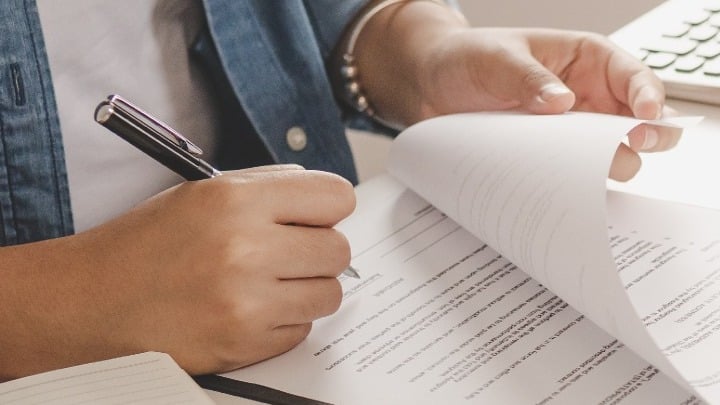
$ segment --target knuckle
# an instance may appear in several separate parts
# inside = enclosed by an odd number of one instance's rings
[[[328,297],[328,311],[327,315],[337,312],[340,307],[342,300],[343,295],[341,286],[340,282],[336,279],[330,279],[330,286],[327,291]]]
[[[250,193],[237,192],[238,182],[231,176],[220,176],[216,178],[186,183],[193,183],[189,186],[194,188],[198,195],[202,197],[204,209],[213,212],[222,212],[236,209],[238,204],[245,204],[245,197]],[[246,183],[239,183],[247,188]]]
[[[231,313],[231,317],[230,322],[240,328],[244,328],[247,324],[259,324],[263,318],[262,316],[266,311],[262,300],[251,296],[245,296],[241,298],[235,298],[229,306]]]
[[[343,205],[348,208],[352,211],[356,204],[356,197],[353,186],[350,182],[343,178],[341,178],[341,181],[338,187],[339,188],[338,193],[343,199],[342,200]]]
[[[356,203],[356,199],[353,186],[347,179],[337,175],[328,173],[326,178],[329,195],[331,196],[331,203],[341,211],[348,214],[354,210]]]
[[[587,37],[589,41],[605,46],[611,44],[611,43],[607,37],[598,33],[590,32],[586,32]]]
[[[300,324],[292,325],[290,329],[285,332],[278,340],[273,341],[271,345],[273,348],[273,355],[279,354],[288,351],[302,342],[310,333],[312,329],[312,323],[309,322]]]
[[[332,237],[328,244],[330,246],[332,246],[332,250],[328,250],[333,253],[333,257],[337,262],[336,264],[340,267],[345,268],[350,264],[351,258],[351,250],[349,242],[346,236],[341,232],[334,229],[330,229]]]
[[[585,31],[581,31],[582,38],[581,42],[583,46],[596,49],[600,48],[615,48],[615,45],[605,36],[601,34],[592,32]]]
[[[291,347],[295,346],[304,340],[310,333],[312,329],[312,323],[306,323],[304,324],[298,325],[298,329],[297,327],[298,332],[293,340],[291,340]]]
[[[215,254],[219,256],[219,260],[222,260],[221,264],[225,270],[225,275],[232,274],[236,274],[241,275],[246,278],[258,274],[261,268],[265,267],[271,258],[273,246],[267,242],[273,240],[272,234],[261,230],[256,230],[253,234],[249,235],[243,234],[238,234],[228,237],[217,243],[218,247]]]
[[[534,88],[534,85],[538,83],[543,83],[548,75],[547,71],[539,65],[535,64],[527,64],[523,70],[524,72],[521,79],[523,84],[528,88]]]
[[[314,298],[301,307],[301,315],[303,319],[310,320],[318,319],[322,317],[327,316],[337,311],[340,306],[342,298],[342,289],[339,281],[335,278],[318,279],[316,286],[318,292]]]

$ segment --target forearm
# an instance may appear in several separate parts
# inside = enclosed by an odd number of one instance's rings
[[[432,78],[433,73],[427,69],[428,59],[435,57],[432,50],[441,48],[433,45],[445,40],[455,30],[467,28],[467,22],[452,9],[444,5],[429,1],[412,0],[397,3],[383,9],[369,20],[359,34],[354,52],[359,73],[359,82],[363,91],[378,116],[388,121],[404,125],[408,125],[433,115],[426,104],[422,88],[423,82]],[[350,31],[349,29],[340,48],[346,49]],[[365,8],[365,13],[380,2],[374,1]]]
[[[91,344],[101,331],[98,324],[83,318],[83,313],[98,313],[97,302],[92,312],[84,299],[90,295],[93,287],[85,266],[91,265],[92,259],[82,252],[77,243],[78,236],[74,236],[12,247],[0,248],[0,276],[3,280],[0,286],[0,341],[0,381],[96,359],[98,355]],[[96,325],[95,329],[83,327],[90,324]],[[72,350],[73,346],[82,350]]]

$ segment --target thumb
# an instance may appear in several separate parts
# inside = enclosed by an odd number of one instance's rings
[[[562,113],[571,109],[575,102],[575,97],[574,93],[559,81],[547,81],[547,82],[534,85],[528,89],[527,101],[523,103],[530,112],[541,114],[547,114]]]
[[[515,98],[519,104],[519,108],[537,114],[549,114],[562,113],[571,109],[575,102],[575,95],[559,78],[533,58],[532,60],[517,60],[509,66],[505,73],[509,83],[513,83],[509,86],[510,96]]]

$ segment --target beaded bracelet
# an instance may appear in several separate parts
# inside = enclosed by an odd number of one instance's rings
[[[340,72],[343,83],[345,93],[344,95],[346,100],[354,109],[371,117],[382,124],[392,128],[396,127],[375,115],[375,112],[363,91],[360,82],[360,77],[354,54],[356,43],[360,34],[369,21],[380,12],[393,5],[400,3],[414,1],[412,0],[385,0],[380,2],[365,12],[353,27],[349,37],[347,48],[342,57],[342,64],[340,68]],[[421,0],[431,2],[444,5],[443,0]]]

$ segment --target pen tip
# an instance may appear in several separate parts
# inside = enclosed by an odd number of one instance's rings
[[[344,274],[350,277],[358,279],[360,278],[360,274],[359,273],[354,267],[350,266],[344,271]]]

